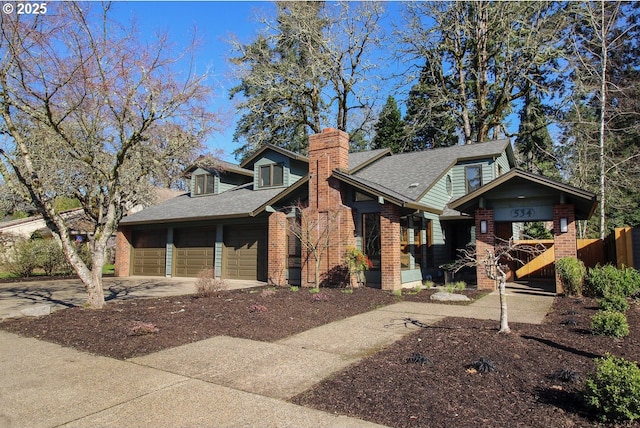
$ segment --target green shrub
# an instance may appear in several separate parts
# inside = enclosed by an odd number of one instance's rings
[[[619,312],[609,311],[600,311],[592,317],[591,324],[591,329],[593,334],[609,336],[619,338],[627,336],[629,333],[629,325],[625,314]]]
[[[55,240],[51,239],[46,240],[38,240],[34,241],[38,250],[37,253],[37,265],[44,271],[45,275],[51,276],[57,274],[66,273],[72,270],[65,257],[62,249]]]
[[[629,305],[627,299],[623,296],[616,294],[609,294],[604,297],[598,300],[600,308],[606,311],[625,312],[629,309]]]
[[[587,378],[584,390],[584,398],[587,405],[597,412],[599,418],[604,421],[617,421],[632,420],[640,418],[640,370],[636,363],[607,354],[606,358],[596,359],[596,372]]]
[[[556,260],[555,267],[563,286],[565,293],[569,295],[581,296],[582,292],[583,284],[586,273],[586,269],[583,262],[574,257],[567,257]]]
[[[640,273],[634,269],[630,268],[619,269],[611,265],[605,265],[589,269],[585,283],[585,294],[595,297],[602,297],[613,294],[618,294],[627,297],[636,296],[640,291]]]
[[[31,277],[38,266],[38,240],[19,240],[14,243],[6,264],[7,270],[18,277]]]

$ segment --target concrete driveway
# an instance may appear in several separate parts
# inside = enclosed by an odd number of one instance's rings
[[[4,283],[0,283],[0,319],[23,316],[30,313],[35,314],[45,314],[49,311],[84,305],[86,298],[86,292],[80,280],[76,279],[57,279]],[[125,277],[121,278],[105,277],[103,281],[106,302],[117,299],[122,300],[137,298],[146,298],[190,294],[196,291],[194,278],[135,277]],[[228,289],[238,289],[265,285],[265,283],[254,281],[238,281],[228,280]]]

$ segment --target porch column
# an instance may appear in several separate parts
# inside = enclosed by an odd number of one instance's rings
[[[476,267],[477,281],[477,290],[494,290],[496,287],[496,280],[488,277],[485,267],[481,262],[488,254],[487,250],[494,252],[495,246],[495,236],[493,210],[489,209],[477,209],[475,213],[476,257],[477,263]],[[482,233],[481,223],[486,221],[486,233]]]
[[[399,207],[389,204],[385,204],[381,206],[380,217],[381,253],[381,288],[384,290],[394,290],[401,289],[401,277],[400,222]]]
[[[565,257],[577,257],[577,236],[575,222],[575,212],[574,205],[570,204],[558,204],[553,207],[554,248],[556,261]],[[564,291],[561,282],[556,272],[556,293],[561,295]],[[562,230],[566,222],[566,231]]]
[[[287,235],[287,219],[285,213],[281,212],[275,212],[270,214],[268,221],[268,282],[273,285],[286,286],[287,252],[287,246],[288,242]]]
[[[125,277],[130,276],[131,247],[132,233],[132,229],[125,227],[120,227],[117,232],[116,236],[115,257],[115,277]]]

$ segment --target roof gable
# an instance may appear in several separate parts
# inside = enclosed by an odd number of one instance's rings
[[[245,168],[243,169],[253,170],[254,164],[264,156],[266,151],[272,151],[295,160],[298,160],[307,163],[310,161],[307,157],[271,144],[264,144],[251,155],[240,164],[240,167]]]
[[[415,201],[419,201],[443,175],[458,162],[486,159],[494,159],[506,152],[511,166],[514,166],[513,152],[509,140],[497,140],[490,142],[426,150],[418,152],[404,153],[381,157],[376,161],[356,171],[353,175],[358,178],[382,185]]]
[[[597,204],[598,197],[594,193],[559,182],[544,176],[514,168],[505,174],[476,190],[450,203],[449,208],[472,215],[481,204],[488,204],[486,208],[491,208],[492,201],[496,200],[513,199],[544,198],[552,201],[556,204],[563,203],[573,204],[575,208],[576,220],[588,220],[593,213]]]

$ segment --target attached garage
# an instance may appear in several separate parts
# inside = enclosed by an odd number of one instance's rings
[[[176,229],[174,232],[174,275],[178,277],[195,277],[204,269],[213,269],[214,265],[214,250],[216,229],[214,225],[209,227],[191,228]]]
[[[266,232],[265,228],[252,227],[244,225],[242,226],[225,226],[224,231],[223,268],[223,277],[230,279],[257,280],[266,281]]]
[[[144,276],[165,276],[166,257],[167,229],[155,229],[153,230],[142,230],[134,231],[132,239],[133,248],[131,258],[132,256],[133,275]]]

